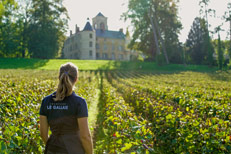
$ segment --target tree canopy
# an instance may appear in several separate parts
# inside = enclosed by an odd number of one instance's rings
[[[187,60],[189,63],[198,64],[203,64],[206,58],[206,52],[203,47],[205,43],[205,39],[208,32],[206,26],[206,21],[203,19],[198,17],[196,18],[195,18],[192,26],[190,31],[188,35],[188,38],[186,42],[186,46],[188,50],[187,51]]]
[[[154,43],[155,39],[153,33],[152,22],[151,24],[150,13],[155,23],[155,27],[157,34],[158,44],[160,48],[162,55],[164,47],[166,48],[167,54],[169,58],[170,62],[177,62],[181,61],[181,55],[183,54],[178,51],[179,45],[179,41],[178,37],[182,26],[179,20],[178,15],[178,1],[174,0],[146,0],[148,1],[140,0],[129,0],[128,11],[123,14],[124,19],[131,19],[132,24],[134,28],[132,40],[129,47],[142,51],[146,54],[153,59],[158,56],[157,53],[157,48],[158,46]]]
[[[66,9],[61,2],[64,0],[31,0],[25,1],[19,0],[15,1],[11,0],[3,0],[0,4],[0,8],[2,8],[0,14],[0,46],[0,57],[21,57],[46,58],[54,58],[58,56],[61,52],[62,46],[65,38],[65,34],[67,27],[68,14]]]

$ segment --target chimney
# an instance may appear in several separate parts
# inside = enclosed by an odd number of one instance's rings
[[[70,30],[70,36],[72,36],[72,30]]]
[[[78,33],[79,32],[79,28],[76,23],[75,28],[75,33]]]
[[[119,31],[123,33],[123,28],[120,28]]]

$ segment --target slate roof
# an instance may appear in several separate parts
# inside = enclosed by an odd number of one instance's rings
[[[83,30],[84,31],[93,31],[93,29],[90,23],[91,22],[87,22]]]
[[[101,16],[104,17],[104,16],[100,11],[97,15],[97,16]]]
[[[106,30],[102,31],[101,29],[97,29],[95,30],[96,32],[96,37],[110,38],[119,39],[125,39],[125,34],[124,36],[123,32],[118,31],[114,31]]]

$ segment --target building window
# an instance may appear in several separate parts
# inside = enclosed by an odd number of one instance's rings
[[[116,50],[115,49],[115,47],[113,43],[112,45],[112,51]]]
[[[108,57],[107,53],[103,53],[103,59],[108,59]]]
[[[100,49],[100,47],[98,43],[96,43],[96,49]]]
[[[115,61],[115,54],[113,52],[111,57],[113,61],[114,59]]]
[[[96,53],[96,57],[97,59],[101,57],[100,56],[99,53]]]
[[[90,40],[89,45],[89,47],[92,47],[92,42]]]
[[[92,34],[89,34],[89,37],[92,38],[93,37]]]
[[[92,50],[89,51],[89,56],[92,56]]]
[[[74,54],[76,59],[79,59],[79,57],[78,53],[76,53]]]
[[[107,48],[107,44],[104,44],[104,49],[106,52]]]
[[[123,49],[123,48],[120,44],[118,47],[119,52],[120,51],[124,50]]]

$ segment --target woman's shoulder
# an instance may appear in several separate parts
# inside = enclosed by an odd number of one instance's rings
[[[85,99],[74,92],[72,94],[72,99],[76,100],[75,101],[79,103],[80,102],[86,102]]]
[[[76,103],[78,105],[82,105],[86,104],[86,100],[85,99],[74,92],[73,92],[71,96],[72,102]]]
[[[50,100],[54,98],[55,98],[55,96],[56,92],[54,92],[44,97],[42,101],[45,101]]]

